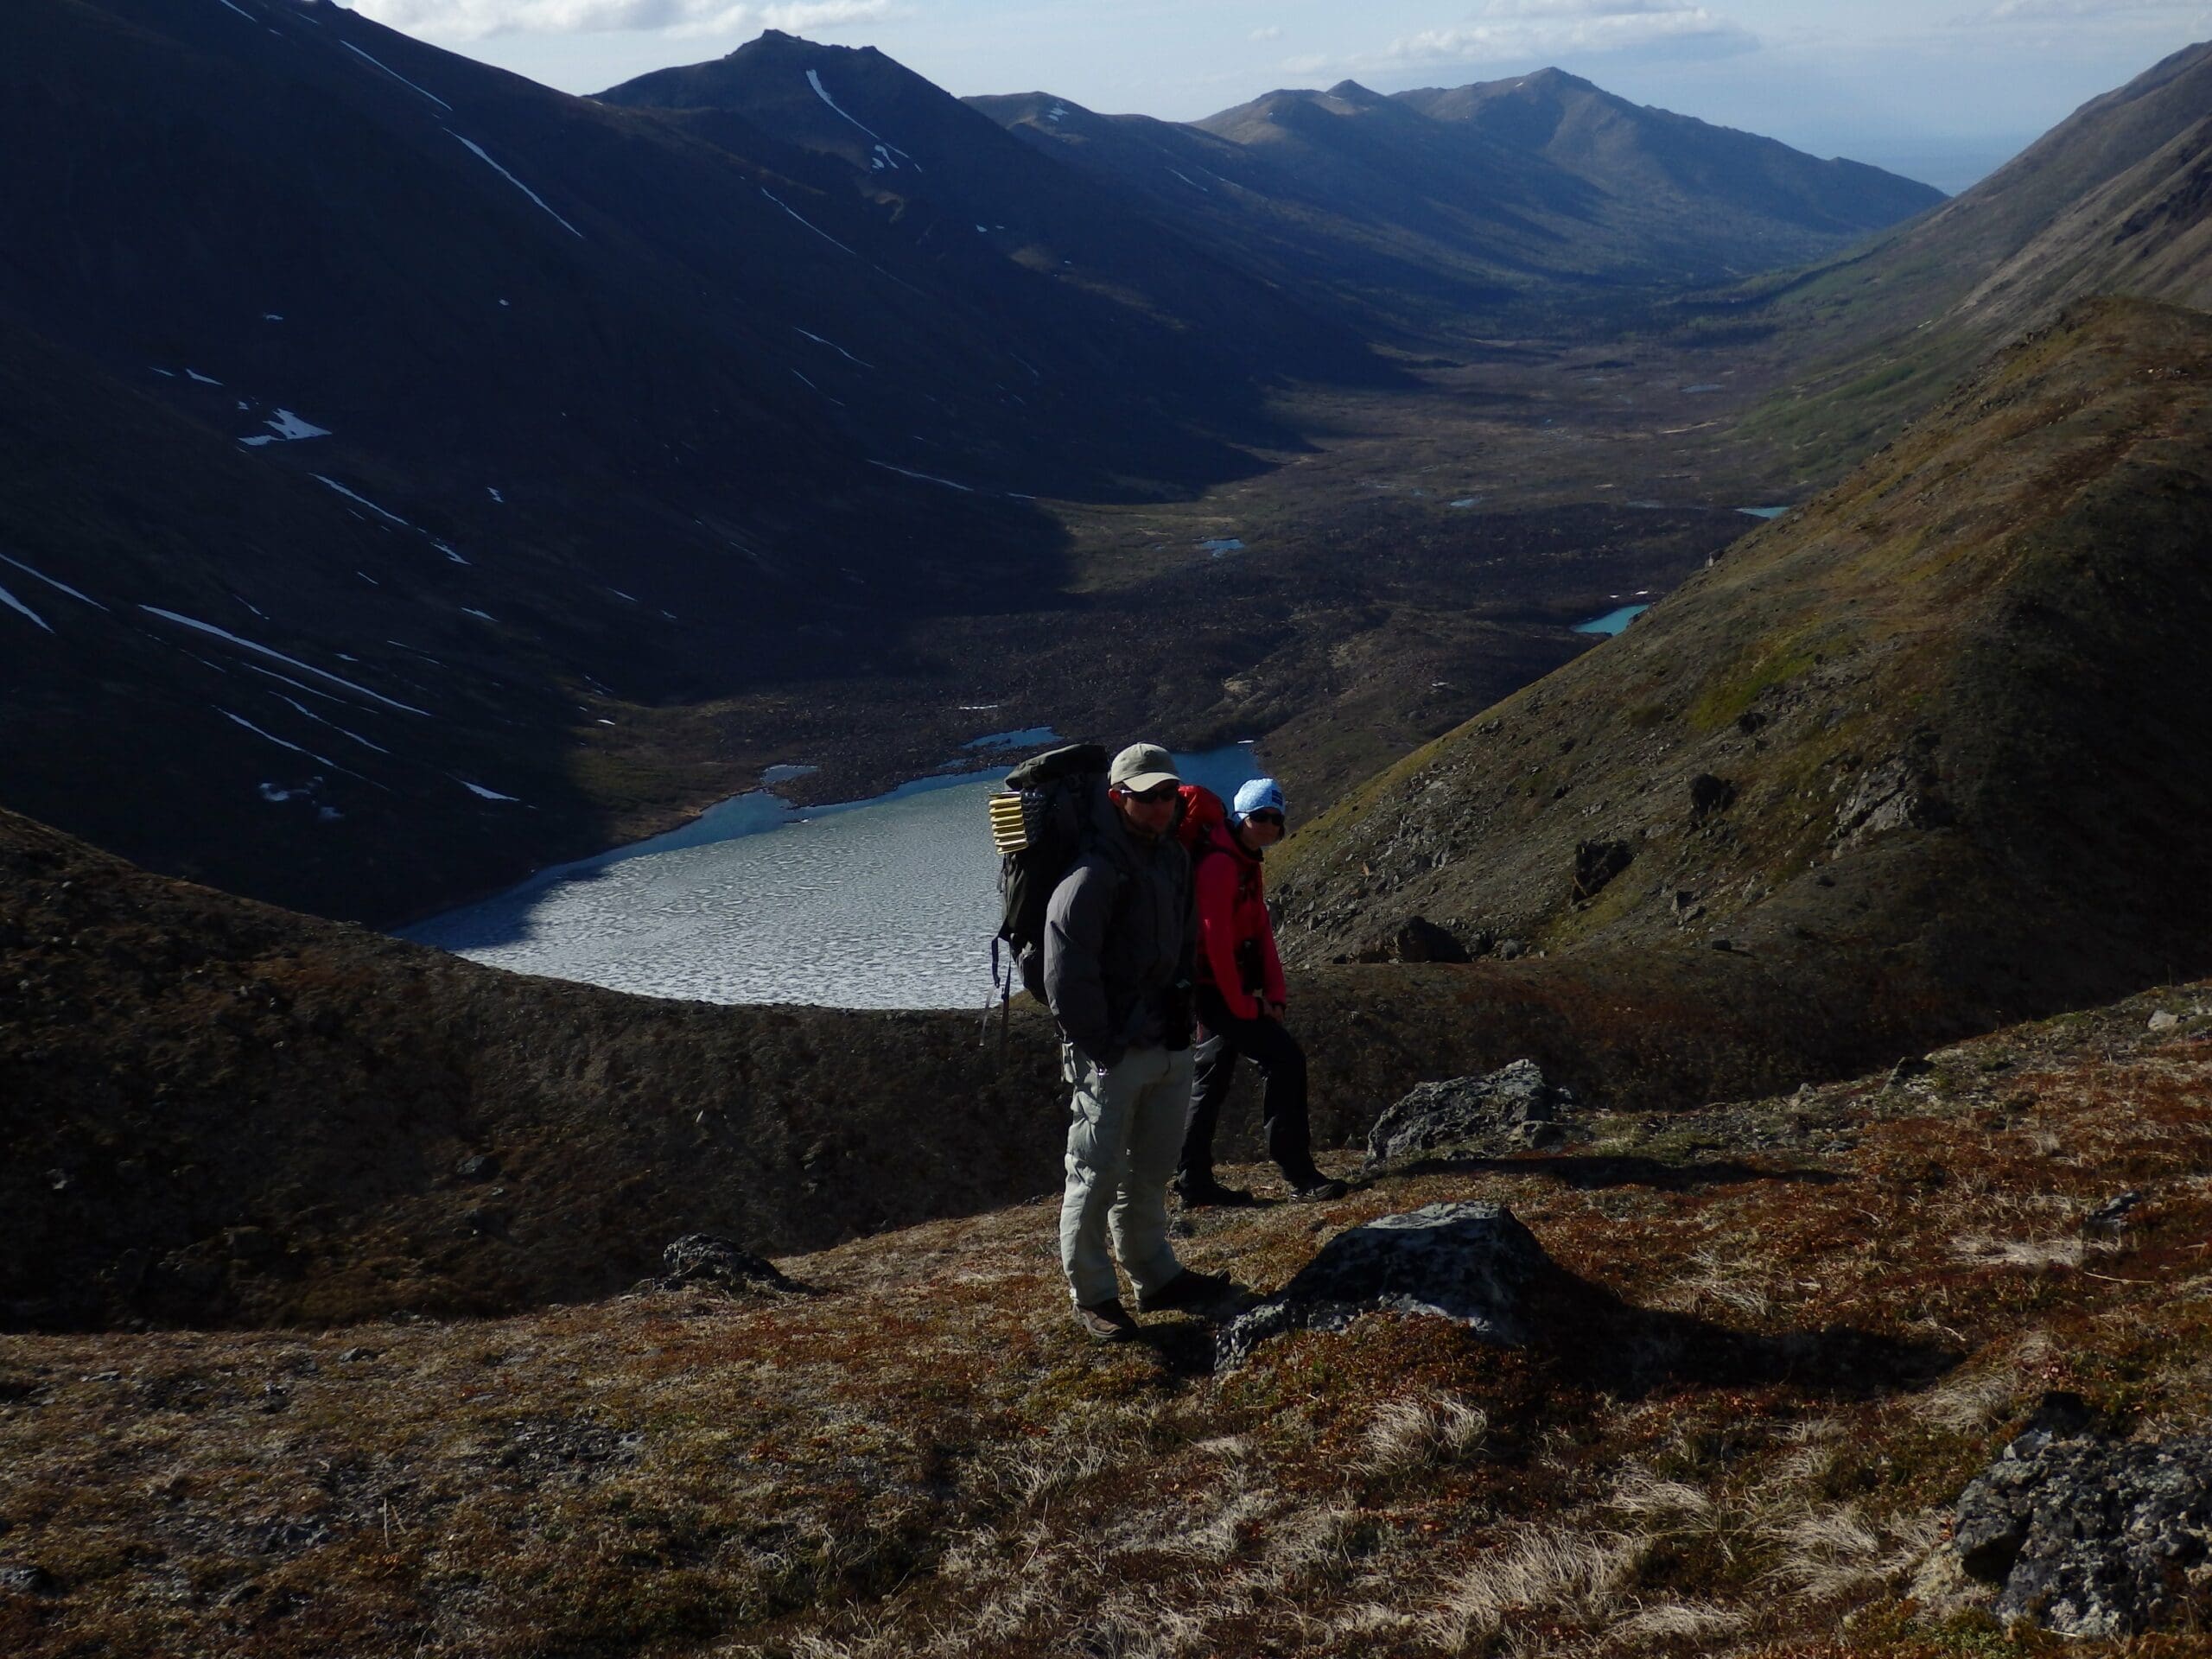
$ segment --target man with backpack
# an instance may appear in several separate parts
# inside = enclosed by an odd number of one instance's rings
[[[1213,1140],[1221,1108],[1230,1092],[1240,1054],[1251,1057],[1266,1077],[1262,1117],[1269,1155],[1280,1167],[1295,1200],[1325,1201],[1345,1196],[1346,1185],[1325,1176],[1313,1163],[1310,1147],[1306,1063],[1301,1047],[1281,1024],[1287,994],[1262,887],[1264,851],[1283,838],[1287,804],[1276,780],[1260,777],[1241,786],[1225,818],[1205,831],[1192,852],[1199,946],[1195,959],[1195,1008],[1203,1037],[1197,1052],[1188,1128],[1174,1183],[1185,1206],[1250,1204],[1252,1194],[1218,1184],[1213,1171]]]
[[[1128,1338],[1137,1327],[1119,1298],[1115,1258],[1134,1282],[1141,1311],[1195,1306],[1221,1296],[1228,1281],[1180,1267],[1168,1237],[1166,1193],[1182,1144],[1192,1088],[1190,976],[1194,940],[1189,857],[1173,832],[1180,808],[1179,780],[1166,750],[1140,742],[1118,753],[1091,803],[1081,853],[1052,891],[1042,937],[1042,988],[1063,1033],[1063,1073],[1073,1090],[1060,1230],[1061,1255],[1079,1325],[1102,1341]]]

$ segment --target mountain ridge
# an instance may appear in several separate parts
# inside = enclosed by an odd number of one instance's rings
[[[1398,328],[1459,330],[1524,327],[1547,306],[1620,304],[1622,285],[1720,278],[1732,269],[1791,264],[1941,201],[1940,193],[1857,163],[1815,161],[1769,140],[1629,104],[1580,79],[1551,69],[1520,79],[1381,95],[1351,80],[1325,90],[1281,88],[1187,125],[1096,113],[1037,93],[969,100],[1027,139],[1141,194],[1184,222],[1243,247],[1277,280],[1307,293],[1332,293]],[[1344,292],[1364,263],[1375,294]],[[1230,200],[1214,200],[1209,174],[1230,189]],[[1553,143],[1562,130],[1580,136],[1578,143]]]
[[[1793,387],[1752,413],[1747,425],[1760,436],[1846,462],[1879,443],[2008,337],[2048,323],[2065,304],[2105,292],[2204,308],[2212,303],[2203,211],[2212,166],[2212,41],[2179,49],[2124,86],[2089,100],[2006,164],[1930,214],[1806,271],[1744,288],[1723,308],[1786,332],[1808,365]]]

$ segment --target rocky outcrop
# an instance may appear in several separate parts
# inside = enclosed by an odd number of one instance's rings
[[[1951,822],[1953,814],[1938,793],[1932,773],[1918,753],[1902,755],[1874,766],[1859,777],[1838,810],[1831,839],[1832,849],[1839,855],[1860,849],[1884,835],[1908,828],[1930,828]]]
[[[1564,1137],[1561,1118],[1580,1105],[1572,1090],[1549,1083],[1535,1062],[1524,1058],[1484,1076],[1421,1083],[1389,1107],[1370,1131],[1367,1142],[1368,1169],[1414,1157],[1456,1151],[1488,1154],[1523,1147],[1551,1144]]]
[[[1726,811],[1736,801],[1738,791],[1735,784],[1712,774],[1701,772],[1693,778],[1690,784],[1693,821],[1700,823],[1711,816]]]
[[[1583,841],[1576,847],[1572,898],[1578,904],[1593,898],[1626,869],[1633,860],[1634,850],[1629,842],[1620,840]]]
[[[1473,953],[1453,931],[1420,915],[1411,916],[1395,931],[1363,944],[1349,959],[1363,963],[1458,963],[1471,961]],[[1486,948],[1486,941],[1477,942]]]
[[[666,1247],[662,1255],[666,1272],[658,1284],[663,1289],[700,1285],[734,1294],[792,1292],[799,1288],[767,1260],[743,1249],[725,1238],[694,1233],[677,1238]]]
[[[1239,1317],[1222,1332],[1217,1347],[1217,1367],[1225,1370],[1246,1363],[1258,1346],[1274,1337],[1297,1330],[1341,1331],[1364,1314],[1383,1312],[1429,1315],[1458,1322],[1487,1340],[1514,1346],[1528,1340],[1527,1294],[1548,1260],[1533,1236],[1504,1206],[1486,1201],[1432,1204],[1410,1213],[1384,1217],[1336,1236],[1280,1293]]]
[[[2007,1446],[1996,1462],[1969,1483],[1957,1501],[1951,1549],[1967,1576],[2000,1587],[1993,1611],[2002,1619],[2031,1618],[2053,1632],[2071,1637],[2108,1637],[2132,1635],[2212,1609],[2212,1438],[2145,1443],[2115,1441],[2047,1408],[2039,1422]]]

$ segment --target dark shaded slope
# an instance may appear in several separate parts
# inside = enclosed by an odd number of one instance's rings
[[[2022,345],[1834,490],[1735,548],[1626,632],[1394,768],[1296,838],[1276,891],[1306,959],[1345,951],[1414,912],[1547,948],[1535,976],[1628,986],[1697,1006],[1719,960],[1745,994],[1799,998],[1785,1046],[1880,1055],[2012,1016],[2088,1002],[2212,964],[2212,853],[2200,832],[2212,795],[2200,757],[2212,734],[2212,702],[2198,666],[2212,603],[2203,549],[2212,528],[2212,452],[2207,449],[2212,319],[2174,309],[2110,302]]]
[[[563,690],[556,663],[589,664],[622,681],[639,631],[633,614],[546,544],[505,537],[491,549],[438,518],[409,529],[289,468],[279,467],[69,354],[0,322],[0,588],[16,602],[0,606],[0,789],[7,800],[138,859],[186,874],[361,914],[396,913],[439,882],[481,887],[513,865],[603,833],[600,806],[572,771],[598,727]],[[437,869],[425,868],[416,838],[435,841]]]
[[[290,466],[237,444],[231,430],[268,426],[274,402],[236,411],[238,384],[149,392],[0,320],[0,585],[18,604],[0,606],[0,798],[157,868],[328,913],[389,920],[639,833],[747,779],[677,715],[644,708],[658,696],[815,668],[834,655],[853,672],[896,652],[911,613],[999,602],[969,585],[1022,579],[1009,527],[944,491],[854,551],[848,577],[830,582],[728,509],[704,523],[628,517],[505,477],[502,499],[424,496],[357,445],[302,440]],[[966,572],[933,555],[938,536],[962,548]],[[890,614],[855,601],[880,594]]]
[[[2178,51],[2123,87],[2089,102],[2012,162],[1935,213],[1764,295],[1750,291],[1729,309],[1783,326],[1813,370],[1754,416],[1751,430],[1802,451],[1809,471],[1832,474],[1930,403],[1998,342],[2050,320],[2067,302],[2093,294],[2117,294],[2204,308],[2212,298],[2212,42]]]
[[[615,476],[734,465],[773,496],[874,459],[1030,492],[1101,486],[1113,470],[1210,477],[1229,463],[1194,420],[1141,419],[1187,392],[1203,414],[1249,413],[1236,389],[1275,370],[1255,334],[1231,334],[1224,357],[1247,347],[1234,385],[1173,361],[1151,318],[1084,296],[1080,269],[1046,281],[1002,248],[947,264],[899,224],[895,202],[855,194],[844,168],[823,168],[805,138],[720,130],[706,143],[671,122],[561,94],[414,42],[334,5],[270,7],[270,31],[219,6],[181,12],[140,0],[35,0],[9,86],[8,295],[34,323],[132,369],[173,353],[220,359],[233,373],[334,412],[319,423],[406,452],[411,465],[494,461]],[[1260,305],[1247,280],[1217,272],[1238,291],[1216,299],[1193,275],[1187,290],[1224,316]],[[929,88],[964,125],[1033,168],[1042,164]],[[832,117],[794,69],[801,96]],[[1001,276],[970,292],[985,263]],[[139,250],[173,250],[157,266]]]
[[[28,821],[0,812],[0,1136],[10,1154],[0,1200],[0,1306],[14,1321],[77,1322],[120,1317],[329,1319],[401,1307],[458,1312],[607,1292],[651,1269],[668,1237],[702,1229],[778,1249],[910,1218],[1006,1202],[1051,1184],[1020,1123],[1041,1114],[1046,1048],[1025,1039],[1019,1065],[999,1074],[965,1015],[875,1016],[665,1003],[498,973],[415,946],[145,874]],[[931,1109],[936,1088],[957,1094],[960,1114]],[[459,1161],[481,1154],[493,1161],[467,1175]]]
[[[1023,305],[1052,307],[1063,329],[1095,334],[1090,312],[1110,318],[1124,337],[1096,340],[1094,378],[1150,377],[1181,396],[1163,398],[1154,417],[1163,425],[1189,424],[1172,412],[1178,400],[1228,419],[1251,410],[1236,393],[1255,376],[1348,377],[1380,383],[1389,375],[1338,318],[1309,309],[1159,221],[1127,196],[1011,137],[993,122],[877,51],[818,45],[772,30],[719,60],[655,72],[596,95],[602,104],[691,113],[691,130],[745,154],[755,131],[843,165],[845,184],[874,206],[923,263],[1020,318]]]
[[[162,867],[331,913],[391,919],[653,827],[749,783],[779,732],[719,735],[678,709],[790,683],[852,682],[911,668],[918,620],[1019,609],[1057,591],[1063,538],[1026,496],[1167,494],[1255,466],[1228,437],[1281,436],[1257,412],[1265,381],[1290,371],[1372,373],[1358,350],[1233,274],[1164,256],[1188,315],[1131,300],[1081,266],[1042,269],[967,229],[954,245],[836,157],[718,114],[711,135],[684,120],[572,99],[416,42],[328,3],[34,0],[13,11],[0,72],[0,372],[8,381],[7,554],[95,601],[1,620],[0,798]],[[375,723],[393,711],[347,691],[335,706],[238,671],[239,647],[203,643],[199,665],[145,633],[147,604],[213,623],[423,710],[404,741]],[[932,90],[957,121],[1031,173],[1050,166]]]

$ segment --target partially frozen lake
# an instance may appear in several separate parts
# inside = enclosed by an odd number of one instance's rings
[[[853,1007],[981,1007],[990,990],[989,945],[998,921],[997,859],[988,832],[986,803],[1006,773],[995,770],[919,779],[873,799],[798,809],[764,789],[725,801],[678,831],[538,874],[507,893],[404,930],[404,937],[495,966],[653,995],[728,1003],[798,1003]],[[1183,776],[1227,794],[1259,771],[1252,747],[1242,745],[1177,759]]]

